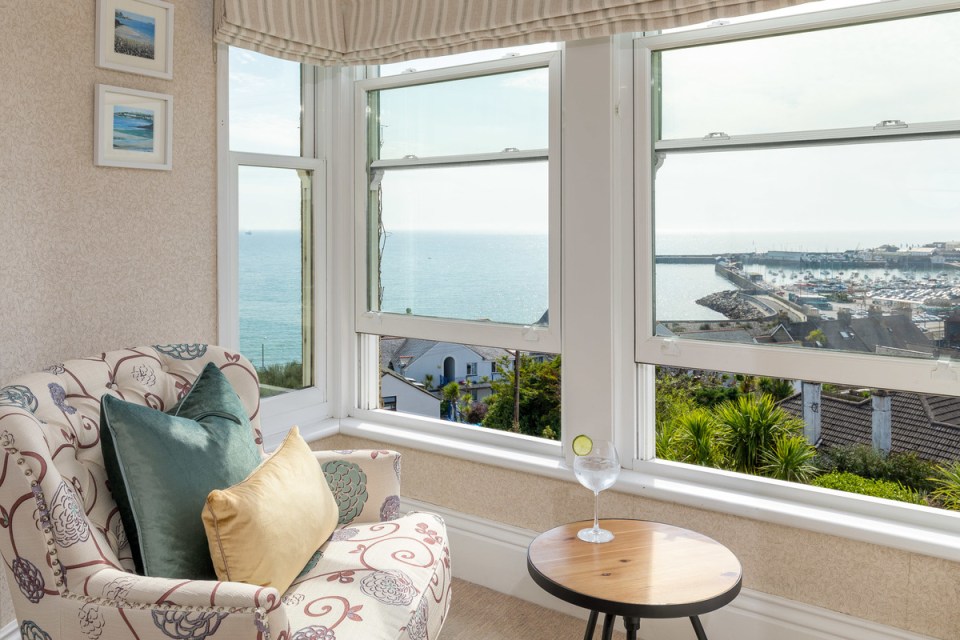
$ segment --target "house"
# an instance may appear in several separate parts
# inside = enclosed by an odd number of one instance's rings
[[[502,377],[501,367],[512,367],[512,353],[503,349],[417,339],[383,337],[380,341],[380,355],[381,367],[397,372],[432,388],[439,388],[452,381],[465,381],[472,384],[487,380],[495,380]]]
[[[569,39],[560,55],[544,50],[534,62],[498,55],[466,71],[527,63],[566,83],[554,90],[549,153],[505,142],[483,157],[484,165],[509,157],[515,173],[563,160],[541,191],[564,208],[550,222],[553,232],[550,326],[504,328],[480,321],[460,327],[432,318],[398,318],[363,307],[372,290],[354,276],[377,265],[360,254],[365,237],[355,223],[367,220],[366,194],[377,175],[367,175],[356,97],[361,69],[308,68],[305,117],[297,87],[292,128],[266,117],[253,128],[253,140],[273,144],[292,132],[294,150],[280,161],[274,153],[228,148],[229,52],[214,41],[215,7],[272,7],[281,4],[176,0],[172,79],[96,67],[96,2],[0,1],[0,284],[0,382],[65,360],[131,345],[206,342],[238,346],[237,216],[224,214],[251,162],[274,162],[291,188],[298,223],[304,198],[317,204],[306,238],[314,240],[312,280],[296,290],[315,293],[309,336],[318,386],[265,400],[262,406],[268,448],[295,422],[316,448],[396,448],[404,454],[404,479],[402,508],[443,514],[457,543],[452,562],[456,576],[541,605],[557,606],[528,579],[524,554],[534,532],[591,516],[595,497],[574,481],[567,442],[577,432],[618,441],[626,464],[618,482],[600,501],[600,516],[653,519],[694,529],[730,546],[746,568],[742,599],[709,619],[711,638],[736,637],[955,638],[960,625],[960,567],[955,518],[918,508],[904,508],[707,470],[693,470],[632,455],[656,449],[645,435],[653,418],[648,364],[674,361],[684,369],[703,356],[711,367],[744,370],[792,367],[814,349],[759,350],[776,348],[651,335],[657,322],[650,306],[653,223],[649,179],[724,155],[715,150],[685,155],[643,146],[651,116],[642,78],[654,40],[634,45],[630,35],[609,36],[600,25],[551,31]],[[378,410],[382,376],[377,345],[379,334],[563,353],[563,445]],[[97,85],[127,88],[173,97],[172,169],[97,166],[93,163]],[[703,196],[707,215],[726,194],[741,208],[779,188],[784,207],[768,207],[766,220],[789,220],[817,229],[811,217],[831,198],[815,186],[847,167],[871,174],[857,162],[837,160],[805,173],[780,172],[785,181],[773,185],[746,170],[720,191],[706,168],[679,182],[683,195]],[[955,367],[891,358],[858,370],[876,380],[928,386],[938,395],[958,395]],[[883,345],[921,352],[927,348],[902,320],[877,320],[869,327],[852,324],[867,353]],[[952,3],[891,1],[896,9],[879,16],[871,6],[847,8],[835,24],[922,12],[935,26],[956,16]],[[884,73],[884,89],[904,78],[937,83],[944,122],[955,120],[955,64],[942,76],[907,54],[919,74]],[[430,374],[456,378],[497,359],[465,347],[445,373],[446,355],[432,360]],[[919,228],[923,199],[954,205],[934,174],[949,174],[950,163],[941,161],[905,214]],[[735,26],[751,40],[775,40],[787,28],[823,35],[833,31],[802,17],[762,34],[763,21]],[[747,92],[730,110],[750,122],[750,104],[760,104],[791,131],[796,122]],[[377,161],[409,181],[423,172],[406,154]],[[570,3],[487,3],[509,9],[471,13],[493,17]],[[720,62],[708,85],[723,87],[752,68],[748,56],[733,74]],[[920,51],[921,44],[947,48],[957,38],[903,39],[896,53]],[[0,608],[0,636],[14,638],[18,625],[6,595]],[[469,191],[450,189],[464,203],[502,190],[476,180]],[[696,116],[691,136],[721,148],[726,142]],[[901,173],[919,167],[928,154],[900,154],[889,164]],[[831,359],[830,364],[803,362],[806,371],[828,371],[831,377],[856,375]],[[645,3],[611,2],[594,17],[628,14]],[[726,13],[723,8],[692,3],[692,15],[708,20]],[[682,621],[652,620],[643,633],[673,632]],[[872,211],[891,199],[881,183],[864,206]],[[780,65],[799,56],[782,56],[769,64],[785,83],[796,77]],[[854,98],[847,81],[814,95]],[[693,81],[687,104],[713,106]],[[847,58],[841,48],[817,69],[827,73]],[[513,87],[534,88],[543,78],[513,77]],[[730,151],[721,163],[760,153],[747,144],[748,152]],[[871,191],[860,180],[846,207]],[[807,191],[823,197],[817,207],[798,202]],[[890,144],[951,145],[948,138]],[[397,30],[433,21],[396,20]],[[693,233],[697,224],[663,216]],[[483,272],[483,256],[467,256],[478,272]],[[696,48],[675,40],[665,52]],[[736,3],[731,13],[757,7],[758,3]],[[510,47],[528,40],[511,29]],[[702,37],[726,37],[722,24]],[[463,37],[441,38],[453,51]],[[858,149],[856,144],[835,144],[829,151]],[[824,329],[829,341],[844,341],[842,334]],[[446,219],[469,220],[451,207]],[[8,561],[7,588],[17,590]],[[417,7],[455,5],[412,1]],[[273,199],[276,217],[288,211]],[[887,46],[865,48],[877,57]],[[876,143],[867,160],[888,144]],[[801,150],[820,148],[804,139]],[[529,17],[527,27],[548,22]],[[427,276],[444,276],[438,265]]]
[[[814,443],[818,448],[855,445],[873,445],[873,431],[879,420],[887,420],[886,430],[890,435],[889,451],[895,453],[916,452],[920,458],[938,462],[960,459],[960,401],[957,397],[934,396],[913,393],[893,392],[888,397],[889,404],[886,411],[878,410],[877,403],[870,397],[839,397],[821,393],[819,400],[820,439]],[[801,420],[804,415],[804,401],[802,393],[798,393],[782,401],[781,406]]]
[[[380,380],[381,407],[387,410],[398,411],[437,419],[441,418],[440,403],[440,398],[426,390],[421,384],[413,382],[391,370],[383,369]]]

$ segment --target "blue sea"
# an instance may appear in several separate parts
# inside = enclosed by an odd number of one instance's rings
[[[116,21],[120,24],[128,27],[137,33],[139,40],[152,43],[155,38],[155,19],[150,17],[128,11],[116,11],[115,14]]]
[[[148,153],[154,151],[154,111],[145,109],[137,109],[115,104],[113,120],[113,148],[119,150],[142,152]]]
[[[392,232],[385,240],[382,262],[383,310],[392,313],[413,313],[429,316],[479,319],[518,324],[534,324],[548,308],[547,271],[547,238],[542,235],[467,234],[432,232]],[[240,350],[257,366],[301,360],[301,328],[300,233],[289,231],[257,231],[240,235]],[[783,235],[765,237],[758,234],[715,234],[710,237],[660,234],[656,253],[665,255],[777,250],[834,251],[873,247],[888,243],[907,247],[950,238],[931,232],[859,232],[846,234],[791,234],[788,241]],[[712,292],[734,288],[731,283],[715,274],[712,264],[658,264],[656,278],[658,319],[699,320],[722,319],[721,315],[696,304],[695,300]]]

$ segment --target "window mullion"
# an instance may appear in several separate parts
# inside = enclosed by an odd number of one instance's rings
[[[708,152],[729,149],[744,149],[849,143],[862,143],[891,141],[907,139],[925,139],[960,136],[960,120],[929,122],[907,124],[887,124],[879,123],[874,126],[762,134],[728,135],[724,132],[705,132],[704,138],[669,139],[657,141],[654,147],[656,151]]]
[[[484,164],[499,164],[530,161],[539,161],[549,159],[549,149],[520,150],[514,149],[505,149],[501,152],[489,153],[467,154],[426,157],[422,158],[410,157],[395,159],[382,159],[371,162],[371,169],[398,169],[428,167],[461,166]]]

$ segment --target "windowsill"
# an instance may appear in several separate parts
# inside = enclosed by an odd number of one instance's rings
[[[960,558],[960,514],[926,507],[893,503],[883,500],[733,473],[659,461],[637,463],[637,470],[624,469],[614,487],[616,491],[649,499],[673,503],[850,539],[958,562]],[[575,483],[572,471],[562,458],[558,442],[553,455],[504,447],[501,439],[511,434],[489,434],[502,443],[468,441],[449,435],[386,424],[374,415],[339,420],[339,430],[342,434],[420,450]]]

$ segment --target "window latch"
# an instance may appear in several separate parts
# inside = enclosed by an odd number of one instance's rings
[[[704,136],[703,140],[729,140],[730,136],[724,132],[711,132]]]
[[[931,379],[949,381],[956,381],[958,377],[957,371],[952,367],[950,357],[941,357],[937,360],[937,364],[931,372]]]
[[[519,149],[515,147],[508,147],[503,149],[501,153],[515,153],[519,152]]]
[[[661,353],[670,356],[680,356],[680,349],[678,340],[672,337],[663,339],[661,346]]]
[[[419,157],[414,154],[408,154],[403,156],[404,161],[405,160],[414,160],[419,159],[417,158]]]
[[[522,330],[522,336],[525,341],[532,342],[539,342],[539,333],[535,327],[529,325],[525,325]]]
[[[908,125],[904,121],[897,119],[891,119],[889,120],[881,120],[878,124],[874,126],[874,130],[887,129],[895,129],[908,128]]]

